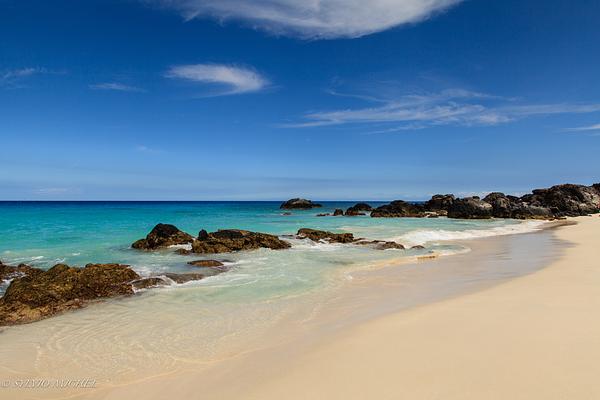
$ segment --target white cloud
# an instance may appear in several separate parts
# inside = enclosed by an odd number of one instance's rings
[[[293,0],[142,0],[148,3],[157,4],[178,11],[187,19],[211,17],[220,20],[238,20],[247,22],[253,27],[279,34],[312,39],[354,38],[386,30],[401,25],[418,22],[461,2],[461,0]]]
[[[379,123],[388,125],[387,129],[371,132],[380,133],[414,129],[421,129],[428,126],[443,125],[476,126],[496,125],[532,116],[539,116],[557,114],[589,113],[600,111],[600,104],[552,104],[530,105],[513,105],[513,101],[499,97],[458,89],[454,89],[426,95],[407,95],[394,99],[377,99],[377,105],[372,107],[314,112],[305,115],[304,120],[297,123],[285,125],[289,127],[308,127],[353,124],[368,124]]]
[[[259,91],[269,85],[269,81],[258,73],[252,69],[228,65],[214,64],[193,64],[176,66],[169,69],[165,75],[167,77],[181,79],[198,83],[219,85],[225,87],[225,89],[213,95],[224,95],[239,94]]]
[[[600,130],[600,124],[595,124],[595,125],[579,127],[572,128],[566,129],[569,131],[576,131],[574,132],[581,131],[593,131]]]
[[[114,91],[135,92],[144,92],[144,90],[140,88],[123,84],[116,82],[107,82],[103,83],[100,83],[88,85],[90,89],[99,90],[110,90]]]

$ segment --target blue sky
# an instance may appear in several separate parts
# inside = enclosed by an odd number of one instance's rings
[[[268,200],[302,196],[317,199],[424,199],[437,192],[453,192],[461,195],[498,190],[515,193],[566,181],[589,184],[598,180],[600,140],[600,3],[596,1],[537,1],[379,0],[318,0],[300,2],[289,0],[152,0],[24,1],[0,0],[0,199],[63,200]]]

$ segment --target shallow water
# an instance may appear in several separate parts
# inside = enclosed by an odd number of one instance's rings
[[[263,250],[205,257],[227,260],[231,271],[197,282],[146,291],[130,298],[112,300],[29,325],[7,328],[0,336],[1,371],[12,376],[37,376],[51,371],[64,378],[81,371],[105,384],[118,384],[142,377],[187,366],[213,362],[246,351],[248,345],[281,321],[309,319],[320,306],[331,300],[331,294],[345,283],[378,266],[396,264],[433,251],[439,254],[459,254],[469,250],[468,239],[540,230],[543,223],[502,220],[472,221],[445,219],[386,219],[365,217],[316,217],[316,213],[331,212],[336,208],[346,208],[354,203],[325,203],[323,208],[304,211],[292,211],[292,215],[284,215],[275,202],[160,203],[0,203],[0,258],[7,264],[23,262],[46,269],[58,262],[80,265],[90,262],[116,262],[129,264],[142,275],[167,271],[193,271],[186,261],[204,257],[176,255],[170,249],[152,253],[131,250],[130,243],[143,236],[158,222],[171,223],[194,235],[199,229],[240,228],[287,236],[304,227],[354,233],[356,237],[397,240],[406,245],[425,244],[425,250],[376,250],[363,246],[315,243],[310,241],[285,238],[292,243],[292,249],[280,251]],[[423,274],[427,269],[414,270],[414,265],[401,277],[408,289],[404,293],[407,305],[424,301],[429,294],[462,287],[452,283],[452,279],[467,280],[473,276],[449,269]],[[483,267],[481,279],[509,273],[492,264]],[[410,279],[421,284],[411,287]]]

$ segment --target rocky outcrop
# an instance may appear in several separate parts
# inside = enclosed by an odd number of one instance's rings
[[[179,245],[191,243],[193,240],[193,236],[181,231],[173,225],[158,223],[145,238],[137,241],[132,244],[132,247],[136,249],[149,250],[164,248],[174,245]]]
[[[210,254],[231,252],[245,250],[252,250],[262,248],[267,248],[277,250],[290,248],[291,246],[288,242],[284,241],[273,235],[242,230],[231,229],[227,230],[219,230],[215,232],[209,233],[201,229],[197,239],[192,242],[192,252]]]
[[[371,217],[427,217],[426,211],[424,206],[420,204],[409,203],[401,200],[397,200],[385,205],[378,207],[371,212]]]
[[[75,268],[62,264],[58,264],[48,270],[16,278],[11,283],[4,295],[0,300],[0,325],[16,324],[36,321],[64,311],[83,307],[91,301],[118,296],[130,295],[134,293],[131,282],[141,277],[128,266],[117,264],[89,264],[84,268]]]
[[[299,198],[295,198],[287,201],[283,203],[280,207],[282,209],[308,209],[322,207],[322,205],[317,203],[315,203],[310,200]]]
[[[398,200],[386,205],[377,208],[371,213],[371,217],[436,217],[446,215],[450,218],[481,219],[490,218],[543,219],[552,219],[573,216],[585,215],[600,212],[600,184],[595,184],[591,186],[564,184],[545,189],[536,189],[530,194],[519,197],[507,195],[499,192],[490,193],[483,200],[477,197],[456,198],[453,194],[435,195],[428,201],[423,204],[415,204]]]
[[[347,209],[347,211],[362,212],[367,212],[372,210],[373,208],[369,204],[362,202],[358,202],[360,203],[357,203],[353,206]]]
[[[452,205],[456,199],[454,195],[450,194],[444,194],[446,195],[439,194],[435,194],[430,200],[426,202],[424,206],[426,210],[431,212],[435,212],[439,215],[446,215],[448,210]]]
[[[448,218],[475,219],[490,219],[493,215],[493,209],[492,205],[482,200],[478,196],[474,196],[455,200],[448,210]]]
[[[341,233],[341,234],[318,230],[306,228],[302,228],[297,232],[297,236],[302,239],[309,239],[315,241],[325,241],[331,243],[351,243],[355,241],[354,237],[352,233]]]
[[[586,215],[592,213],[597,213],[600,209],[600,191],[597,190],[598,186],[588,186],[569,184],[557,185],[547,189],[539,189],[533,190],[532,194],[523,196],[520,200],[536,207],[544,207],[549,208],[552,214],[557,217],[564,216],[575,216]]]
[[[334,216],[340,216],[344,215],[344,211],[341,209],[335,209],[333,215]]]
[[[492,206],[492,213],[494,217],[499,218],[511,218],[515,200],[518,200],[518,198],[511,198],[507,196],[503,193],[498,192],[494,192],[487,195],[483,200],[488,203]]]
[[[332,214],[328,213],[320,213],[315,216],[320,217],[330,216]]]

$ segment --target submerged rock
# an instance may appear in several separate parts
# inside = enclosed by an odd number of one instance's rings
[[[231,230],[220,230],[216,232],[209,233],[204,230],[201,230],[197,239],[192,244],[192,252],[197,253],[209,253],[207,254],[222,253],[245,250],[252,250],[262,248],[267,248],[277,250],[290,248],[291,246],[288,242],[281,240],[277,236],[268,234],[241,230],[229,229]]]
[[[323,240],[332,243],[351,243],[355,241],[354,237],[352,233],[343,233],[339,234],[330,232],[306,228],[301,228],[303,229],[298,230],[297,235],[300,238],[306,238],[315,241],[319,241]]]
[[[195,281],[203,279],[205,276],[204,274],[196,273],[165,273],[164,276],[176,283],[180,284],[185,283],[191,281]]]
[[[371,212],[371,217],[425,217],[427,214],[424,206],[420,204],[409,203],[401,200],[397,200],[385,205],[378,207]]]
[[[196,261],[191,261],[186,264],[198,267],[205,267],[209,268],[216,267],[221,267],[225,265],[221,262],[216,260],[194,260]]]
[[[315,216],[319,217],[329,216],[332,214],[328,213],[320,213]]]
[[[280,207],[282,209],[308,209],[322,207],[322,205],[317,203],[315,203],[310,200],[299,198],[295,198],[287,201],[283,203]]]
[[[394,249],[404,250],[405,246],[399,243],[393,241],[373,240],[366,240],[362,239],[364,240],[359,240],[354,243],[358,245],[363,245],[370,246],[377,250],[381,250]]]
[[[474,219],[490,219],[493,215],[493,209],[492,205],[482,200],[477,196],[473,196],[455,200],[448,210],[448,217],[451,218]]]
[[[172,283],[180,284],[192,281],[200,280],[205,278],[205,275],[200,273],[163,273],[165,274],[141,278],[130,283],[136,290],[157,287],[168,286],[174,284]]]
[[[131,282],[140,278],[128,265],[112,264],[89,264],[82,268],[70,267],[64,264],[58,264],[47,271],[43,271],[14,279],[0,300],[0,325],[16,324],[36,321],[64,311],[83,307],[91,301],[118,296],[130,295],[134,293]]]
[[[146,277],[134,281],[131,283],[133,288],[137,290],[163,286],[168,285],[165,279],[158,277]]]
[[[173,225],[158,223],[145,238],[137,241],[132,244],[132,247],[136,249],[151,250],[168,247],[174,245],[181,245],[190,243],[194,240],[192,236],[180,230]]]

